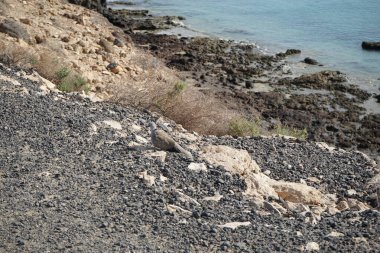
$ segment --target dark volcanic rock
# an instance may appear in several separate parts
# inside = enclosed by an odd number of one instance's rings
[[[318,65],[318,61],[314,59],[308,57],[304,59],[304,62],[307,64],[314,65]]]
[[[368,50],[380,50],[380,42],[362,42],[362,48]]]
[[[276,57],[282,58],[286,58],[284,57],[289,56],[299,54],[301,53],[301,50],[295,49],[289,49],[284,53],[280,53],[276,54]]]
[[[28,43],[32,43],[33,41],[26,29],[18,22],[13,20],[7,19],[0,23],[0,32],[7,34],[13,37],[21,39]]]
[[[100,12],[102,13],[106,10],[107,6],[107,1],[105,0],[69,0],[69,2],[75,4],[80,5],[87,8],[91,9],[95,9]]]

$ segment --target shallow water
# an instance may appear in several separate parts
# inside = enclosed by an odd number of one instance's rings
[[[380,52],[365,51],[360,48],[362,40],[375,41],[380,41],[380,0],[294,0],[290,1],[284,0],[179,0],[134,0],[138,8],[144,7],[157,14],[174,15],[180,15],[186,18],[186,25],[202,32],[229,39],[242,40],[256,43],[265,51],[272,53],[283,51],[289,48],[297,48],[303,51],[302,57],[313,57],[330,69],[337,69],[349,74],[349,78],[371,92],[380,92]]]

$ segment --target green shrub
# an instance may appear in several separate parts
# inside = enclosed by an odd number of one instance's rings
[[[87,90],[90,88],[86,85],[86,81],[84,78],[77,74],[72,74],[62,79],[58,86],[58,89],[64,92],[71,92],[83,90]]]
[[[308,135],[307,129],[306,128],[301,130],[286,126],[280,123],[278,124],[277,124],[274,130],[274,133],[278,135],[291,136],[300,139],[304,140],[307,139]]]
[[[61,80],[69,76],[71,72],[70,68],[66,67],[62,67],[62,68],[58,70],[56,74],[58,79]]]
[[[230,122],[228,129],[228,134],[234,136],[256,136],[261,135],[263,131],[262,128],[262,124],[261,120],[257,118],[255,121],[250,121],[246,119],[242,118],[238,118],[240,119],[235,119]]]
[[[173,98],[177,96],[182,93],[182,92],[186,90],[187,86],[186,82],[180,81],[178,82],[174,85],[173,91],[169,92],[168,95],[169,98]]]

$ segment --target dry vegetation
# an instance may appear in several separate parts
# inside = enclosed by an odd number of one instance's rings
[[[228,125],[231,119],[235,117],[235,113],[228,110],[215,99],[205,96],[201,91],[181,80],[169,71],[165,72],[161,62],[154,58],[144,57],[140,55],[136,55],[132,61],[144,70],[143,78],[130,82],[126,81],[123,83],[115,84],[109,92],[114,95],[113,100],[123,104],[141,107],[158,112],[180,124],[187,129],[201,133],[219,135],[225,134],[228,130]]]
[[[25,69],[34,69],[43,77],[56,84],[58,89],[65,92],[79,91],[83,90],[87,91],[88,87],[86,84],[86,80],[78,73],[70,69],[67,64],[58,57],[54,56],[55,54],[51,52],[44,52],[40,54],[36,52],[31,52],[29,48],[27,49],[18,45],[13,45],[2,43],[0,43],[0,61],[10,66],[13,66]]]

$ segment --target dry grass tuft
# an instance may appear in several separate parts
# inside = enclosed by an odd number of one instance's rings
[[[237,114],[227,109],[217,100],[202,93],[201,91],[181,80],[173,73],[162,65],[162,63],[154,58],[138,55],[129,60],[145,72],[139,74],[139,79],[131,81],[126,80],[122,83],[115,84],[109,89],[109,93],[113,95],[112,100],[119,103],[147,109],[158,112],[180,124],[185,128],[189,130],[204,134],[223,135],[227,133],[229,123]]]
[[[32,67],[34,63],[36,63],[38,56],[36,53],[33,53],[26,49],[20,46],[14,45],[5,44],[4,42],[0,42],[0,61],[9,66],[15,66],[21,68],[30,68]]]

